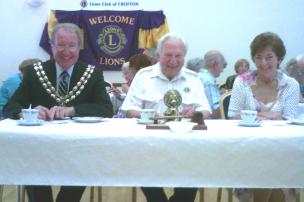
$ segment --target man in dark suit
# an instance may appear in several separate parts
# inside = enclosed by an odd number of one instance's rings
[[[22,108],[28,108],[30,105],[39,111],[39,118],[45,120],[61,119],[65,117],[82,116],[95,116],[112,117],[113,113],[112,105],[108,95],[105,89],[105,84],[102,71],[90,65],[83,64],[78,61],[81,41],[80,29],[76,25],[69,23],[62,23],[55,26],[52,33],[51,38],[52,51],[54,59],[41,63],[36,63],[31,67],[27,68],[24,74],[23,80],[19,87],[4,108],[3,113],[6,118],[12,118],[17,119],[22,117]],[[26,186],[30,202],[53,202],[51,186]],[[79,202],[84,191],[85,187],[78,187],[62,186],[55,202]],[[62,72],[65,72],[65,84],[67,87],[66,91],[62,90],[61,82],[62,78]]]

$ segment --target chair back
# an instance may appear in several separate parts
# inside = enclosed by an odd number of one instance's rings
[[[228,119],[228,111],[230,100],[231,95],[231,91],[229,91],[225,93],[221,96],[220,103],[220,114],[222,119]]]

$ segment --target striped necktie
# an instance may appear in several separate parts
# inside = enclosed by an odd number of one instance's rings
[[[58,94],[61,96],[65,96],[68,92],[69,76],[69,74],[65,71],[63,71],[60,75],[59,79],[58,90]]]

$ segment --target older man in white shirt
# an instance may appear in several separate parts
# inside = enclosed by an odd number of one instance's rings
[[[204,87],[197,74],[183,67],[184,63],[184,59],[187,49],[185,42],[180,36],[174,33],[169,33],[160,39],[157,50],[159,61],[160,62],[152,66],[141,69],[136,75],[131,85],[126,98],[121,108],[122,110],[126,111],[128,117],[140,117],[140,110],[145,108],[154,109],[160,114],[163,114],[166,109],[163,99],[164,96],[167,91],[173,89],[177,90],[182,95],[181,115],[191,115],[192,112],[197,111],[201,111],[205,118],[209,118],[211,110],[204,92]]]
[[[159,40],[157,48],[158,63],[152,66],[141,69],[136,75],[132,82],[129,90],[121,109],[126,112],[127,117],[132,117],[140,118],[140,109],[155,109],[159,115],[163,115],[167,107],[164,103],[163,99],[166,92],[173,89],[179,91],[182,97],[182,103],[179,110],[180,115],[191,116],[194,111],[198,111],[202,112],[205,118],[209,118],[211,110],[204,92],[204,87],[197,74],[183,67],[184,63],[184,59],[187,51],[187,47],[183,38],[179,35],[175,33],[168,33]],[[148,202],[192,202],[194,201],[197,189],[195,188],[174,188],[175,192],[168,200],[162,188],[142,188]]]

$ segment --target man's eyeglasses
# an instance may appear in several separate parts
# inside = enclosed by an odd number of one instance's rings
[[[71,44],[73,45],[52,45],[59,51],[64,51],[67,47],[68,50],[73,52],[79,49],[79,46],[75,44]]]

